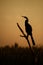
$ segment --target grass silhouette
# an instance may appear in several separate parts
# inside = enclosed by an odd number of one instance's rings
[[[28,65],[43,65],[43,48],[33,47],[32,48],[34,51],[34,58],[32,53],[30,49],[30,48],[27,47],[25,48],[18,47],[18,44],[14,44],[16,45],[10,48],[11,47],[7,46],[0,48],[0,65],[22,65],[20,64],[25,65],[25,64]]]

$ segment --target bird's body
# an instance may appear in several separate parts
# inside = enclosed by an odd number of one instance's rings
[[[25,22],[25,30],[27,34],[27,39],[30,34],[33,44],[34,46],[35,44],[32,34],[32,28],[30,24],[27,22],[29,21],[27,17],[25,16],[21,16],[24,17],[26,19]]]
[[[25,20],[25,28],[27,35],[31,35],[32,33],[32,29],[31,25],[26,21],[28,20]]]

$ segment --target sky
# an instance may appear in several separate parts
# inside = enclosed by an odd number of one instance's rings
[[[24,26],[25,20],[20,16],[27,16],[28,17],[33,30],[34,31],[32,31],[35,42],[37,46],[42,46],[43,44],[43,0],[0,0],[0,47],[3,46],[7,45],[11,46],[15,44],[16,43],[18,43],[18,45],[24,47],[28,46],[28,44],[25,38],[20,37],[21,33],[22,34],[18,28],[16,23],[18,22],[21,27],[24,31],[26,34],[25,29],[25,24]],[[32,46],[31,38],[29,36],[29,39],[31,43]]]

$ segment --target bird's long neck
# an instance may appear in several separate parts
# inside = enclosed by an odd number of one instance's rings
[[[28,23],[28,20],[25,20],[25,27]]]

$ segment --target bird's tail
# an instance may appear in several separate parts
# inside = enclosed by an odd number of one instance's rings
[[[31,37],[33,45],[35,45],[35,42],[32,35],[31,36]]]

